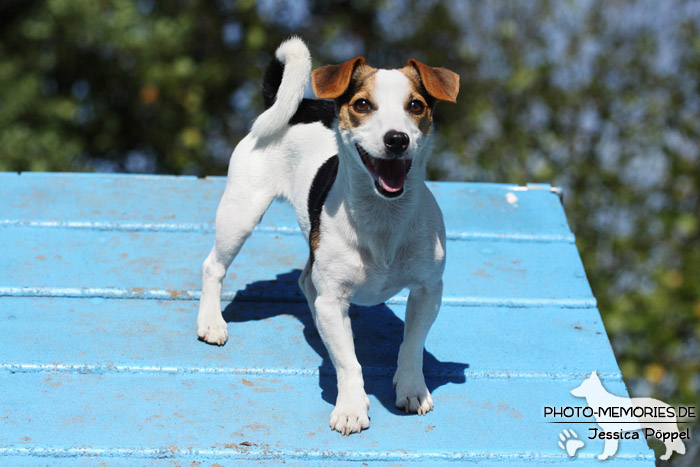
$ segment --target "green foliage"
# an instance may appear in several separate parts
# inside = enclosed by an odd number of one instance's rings
[[[592,1],[463,2],[446,0],[344,1],[255,1],[49,0],[37,3],[12,0],[0,3],[0,170],[95,170],[189,174],[225,174],[228,155],[262,107],[258,86],[264,66],[281,40],[296,33],[308,41],[316,64],[336,63],[361,54],[377,66],[398,67],[409,57],[460,72],[462,85],[457,105],[440,104],[437,112],[436,153],[430,171],[433,178],[501,182],[547,182],[564,187],[566,210],[623,373],[633,395],[653,395],[669,402],[700,405],[700,110],[700,13],[693,0],[604,2]]]

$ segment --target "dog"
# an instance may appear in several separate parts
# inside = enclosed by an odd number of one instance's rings
[[[393,380],[397,407],[422,416],[433,409],[433,402],[422,373],[424,341],[440,307],[446,246],[444,222],[439,206],[424,182],[433,112],[437,101],[455,102],[459,89],[459,75],[446,69],[431,67],[411,58],[403,68],[391,70],[372,68],[363,57],[313,70],[312,87],[319,100],[303,98],[311,70],[310,53],[302,40],[294,37],[280,44],[263,77],[264,112],[256,119],[249,134],[237,146],[231,156],[226,187],[217,210],[215,244],[203,264],[202,287],[197,324],[198,339],[220,346],[227,341],[227,325],[222,316],[220,302],[222,282],[228,267],[273,200],[280,197],[289,201],[295,210],[301,231],[309,244],[309,258],[299,280],[318,331],[336,369],[338,393],[329,426],[345,436],[369,428],[369,400],[365,392],[361,367],[356,357],[348,309],[350,304],[371,305],[381,304],[404,288],[409,288],[404,335]]]
[[[628,398],[613,395],[605,389],[595,370],[579,386],[571,390],[571,394],[577,397],[585,398],[588,405],[593,411],[596,422],[606,434],[599,434],[605,441],[603,452],[598,456],[598,460],[605,460],[613,456],[617,451],[620,438],[630,439],[622,434],[628,431],[643,430],[645,438],[651,436],[659,437],[664,443],[666,450],[664,454],[660,456],[660,460],[668,460],[674,451],[684,455],[686,450],[682,440],[682,434],[678,429],[675,416],[669,417],[674,412],[671,406],[661,401],[651,398]]]

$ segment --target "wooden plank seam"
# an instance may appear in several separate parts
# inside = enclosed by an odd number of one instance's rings
[[[306,376],[335,375],[333,367],[323,367],[319,369],[297,368],[283,368],[195,367],[118,365],[72,364],[44,364],[0,363],[0,371],[7,371],[11,373],[48,373],[57,371],[84,374],[126,373],[216,374],[239,375],[254,375],[281,376],[285,375]],[[561,381],[579,381],[587,376],[587,373],[575,372],[529,372],[507,371],[475,371],[467,369],[460,371],[436,371],[435,369],[425,368],[425,377],[444,378],[459,376],[464,376],[468,378],[489,379],[555,379]],[[363,367],[363,376],[368,377],[382,377],[393,376],[394,368],[376,367]],[[622,378],[620,372],[603,372],[598,375],[603,382],[620,382]]]
[[[37,221],[30,221],[15,219],[0,220],[0,227],[10,227],[14,226],[44,228],[85,229],[102,231],[149,232],[182,232],[189,233],[198,232],[211,234],[215,232],[214,224],[166,223],[118,222],[83,221],[53,221],[49,220]],[[446,239],[460,241],[497,240],[517,242],[558,243],[575,243],[575,236],[570,233],[565,235],[553,234],[524,234],[493,232],[464,232],[447,230]],[[271,234],[301,236],[301,232],[298,227],[288,226],[269,226],[259,225],[254,228],[256,232]]]
[[[12,455],[57,458],[95,457],[138,459],[203,459],[254,460],[267,460],[283,458],[295,460],[320,461],[364,461],[387,462],[416,461],[469,461],[520,460],[528,462],[561,461],[561,456],[552,454],[533,452],[503,452],[495,454],[454,451],[426,452],[387,451],[363,451],[359,450],[347,451],[316,450],[306,449],[268,449],[251,446],[239,446],[225,449],[139,448],[96,448],[74,447],[69,448],[35,447],[28,448],[14,447],[8,448],[0,447],[0,456],[8,456]],[[648,456],[620,453],[610,460],[611,462],[620,461],[649,460]],[[577,459],[597,459],[597,453],[580,453]]]
[[[131,299],[175,300],[184,300],[197,301],[201,295],[201,291],[194,290],[176,291],[158,289],[140,290],[120,288],[71,288],[49,287],[0,287],[0,297],[37,297]],[[463,306],[465,307],[482,306],[486,307],[499,306],[514,308],[547,307],[553,306],[576,309],[585,308],[596,308],[596,302],[595,298],[585,299],[543,299],[509,298],[467,297],[455,297],[445,296],[442,301],[443,305]],[[404,294],[392,298],[384,303],[398,305],[405,305],[408,299]],[[222,292],[222,301],[230,301],[236,299],[238,292],[234,291]],[[289,297],[276,299],[277,302],[300,303],[306,303],[305,299]],[[244,298],[246,299],[237,298],[241,301],[261,301],[256,299]]]

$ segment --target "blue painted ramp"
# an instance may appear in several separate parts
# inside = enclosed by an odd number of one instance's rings
[[[220,348],[197,341],[195,324],[200,286],[201,263],[213,244],[215,211],[226,180],[213,178],[31,173],[0,176],[0,465],[267,465],[320,466],[353,462],[357,465],[443,465],[474,461],[501,465],[544,464],[598,465],[604,441],[587,439],[590,420],[559,424],[544,416],[544,407],[583,406],[586,402],[568,393],[595,369],[611,393],[627,395],[558,196],[547,186],[429,183],[445,215],[449,247],[442,309],[425,345],[425,374],[436,408],[425,417],[404,414],[393,407],[392,378],[402,333],[407,293],[403,292],[381,306],[351,308],[357,350],[371,403],[371,429],[345,438],[327,427],[336,394],[334,371],[295,281],[309,253],[289,205],[274,203],[231,267],[224,288],[225,317],[229,323],[229,343]],[[610,465],[654,464],[654,455],[643,440],[623,440]],[[562,429],[575,429],[586,444],[572,459],[557,444]]]

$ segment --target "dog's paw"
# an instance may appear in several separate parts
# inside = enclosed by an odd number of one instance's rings
[[[224,345],[228,340],[227,323],[221,318],[217,319],[198,320],[197,327],[197,334],[200,340],[215,345]]]
[[[576,433],[573,429],[564,429],[559,435],[560,440],[557,444],[562,450],[566,451],[569,457],[575,457],[578,450],[583,447],[585,443],[582,440],[578,439],[578,435]]]
[[[406,413],[416,413],[419,415],[424,415],[433,410],[433,403],[431,395],[426,385],[422,374],[412,375],[412,376],[397,373],[394,378],[394,387],[396,391],[396,400],[395,404],[397,408],[405,410]]]
[[[361,430],[369,428],[369,419],[368,415],[369,405],[369,400],[363,392],[362,397],[343,398],[339,397],[335,407],[331,415],[329,424],[332,429],[344,435],[349,435],[353,433],[360,433]]]

